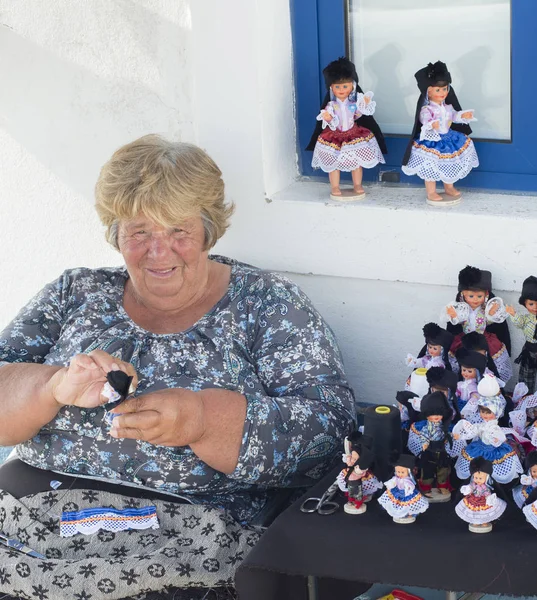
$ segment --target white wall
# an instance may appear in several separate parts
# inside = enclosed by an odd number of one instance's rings
[[[237,207],[232,227],[215,250],[263,267],[292,272],[336,330],[359,398],[373,401],[392,395],[406,375],[401,357],[420,348],[422,323],[435,318],[441,305],[453,297],[457,271],[468,262],[494,270],[497,289],[516,290],[532,269],[537,251],[533,199],[524,198],[517,204],[487,195],[468,197],[462,207],[445,212],[425,209],[422,190],[374,188],[365,204],[346,206],[326,202],[327,184],[297,183],[291,31],[288,0],[61,0],[0,2],[0,213],[2,232],[0,322],[5,324],[33,293],[67,267],[119,264],[119,256],[105,244],[93,207],[92,189],[100,168],[115,148],[143,134],[153,132],[200,143],[223,169],[228,194]],[[380,388],[375,379],[380,365],[386,365],[390,374]]]

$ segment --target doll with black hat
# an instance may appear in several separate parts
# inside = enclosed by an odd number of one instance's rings
[[[460,346],[466,350],[481,353],[486,359],[486,366],[484,374],[491,373],[496,377],[501,388],[505,387],[505,383],[500,377],[496,366],[490,353],[487,339],[485,335],[477,332],[476,330],[463,335],[460,339]],[[452,370],[458,373],[460,372],[460,366],[456,359],[455,352],[449,351],[449,358]],[[450,325],[450,329],[455,327]]]
[[[394,469],[394,476],[389,480],[384,483],[386,490],[381,496],[378,501],[382,508],[384,508],[393,519],[395,523],[404,524],[409,524],[414,522],[417,515],[425,512],[429,506],[427,499],[421,494],[417,487],[413,472],[415,468],[416,461],[414,456],[405,454],[401,454],[393,463]]]
[[[472,424],[468,420],[462,419],[454,426],[452,434],[455,440],[473,440],[461,452],[455,465],[457,476],[461,479],[467,479],[470,474],[470,463],[474,458],[483,457],[492,462],[494,479],[501,483],[509,483],[524,471],[516,452],[507,442],[507,435],[511,430],[505,429],[499,426],[498,420],[503,414],[505,406],[505,401],[501,396],[499,387],[495,378],[487,374],[478,385],[478,391],[480,395],[478,402],[478,411],[481,422]]]
[[[492,272],[471,266],[467,266],[458,273],[458,291],[455,303],[450,303],[443,309],[441,317],[442,321],[447,321],[447,329],[455,335],[450,351],[454,354],[461,345],[461,339],[463,335],[475,331],[485,335],[490,353],[496,366],[498,375],[503,382],[507,382],[512,375],[512,367],[509,354],[510,350],[510,337],[506,321],[507,315],[503,300],[492,293]]]
[[[452,369],[449,360],[448,355],[453,339],[453,335],[445,329],[432,322],[424,325],[422,330],[425,340],[425,344],[416,358],[412,354],[408,354],[406,360],[407,365],[413,368],[423,368],[427,369],[434,366]]]
[[[513,498],[518,507],[522,509],[530,496],[537,488],[537,451],[534,450],[527,455],[525,461],[525,467],[526,473],[520,476],[520,485],[516,486],[512,491]]]
[[[343,459],[347,466],[340,472],[337,478],[338,487],[345,493],[348,501],[344,506],[344,511],[349,514],[363,514],[368,507],[364,504],[369,501],[375,492],[383,487],[371,471],[374,460],[374,455],[371,449],[372,445],[371,438],[356,431],[347,436],[344,443],[345,451]]]
[[[421,404],[421,412],[422,420],[412,423],[410,427],[408,442],[408,448],[418,459],[418,464],[420,471],[419,482],[419,489],[427,498],[431,502],[442,502],[449,501],[451,489],[449,481],[451,469],[451,457],[456,458],[465,445],[461,442],[454,443],[449,433],[449,428],[452,417],[452,411],[443,392],[438,391],[423,396]]]
[[[404,156],[402,170],[407,175],[416,175],[425,181],[427,203],[436,206],[450,206],[460,203],[461,193],[454,188],[454,183],[466,177],[471,170],[479,165],[477,154],[473,143],[468,136],[471,132],[468,122],[475,121],[473,110],[462,110],[451,83],[451,76],[445,63],[438,61],[419,70],[415,75],[420,94],[417,105],[414,125],[411,138]],[[436,190],[437,181],[443,181],[445,198],[438,194]]]
[[[511,320],[516,327],[522,330],[525,338],[525,342],[521,354],[515,359],[515,363],[520,365],[518,381],[526,384],[530,393],[534,393],[536,389],[537,365],[537,277],[533,276],[528,276],[523,283],[521,295],[519,299],[519,303],[526,308],[527,312],[523,314],[517,313],[513,306],[507,306],[506,310]]]
[[[461,346],[456,353],[456,357],[460,370],[460,380],[457,385],[457,400],[459,409],[462,417],[473,423],[477,420],[478,412],[477,408],[479,399],[478,384],[485,373],[487,358],[481,353],[469,350]]]
[[[468,484],[462,486],[460,491],[465,496],[455,507],[456,514],[463,520],[469,524],[469,531],[476,533],[489,533],[492,529],[492,522],[502,516],[508,504],[495,493],[496,486],[493,477],[493,467],[492,462],[482,457],[477,457],[470,462],[470,480]]]
[[[426,377],[429,387],[429,391],[430,393],[439,391],[443,393],[452,409],[452,414],[455,421],[461,418],[456,395],[458,380],[457,374],[452,371],[438,367],[432,367],[427,370]]]
[[[318,124],[306,149],[313,150],[312,168],[320,168],[329,175],[331,190],[330,199],[344,201],[358,200],[366,196],[362,184],[363,168],[372,168],[385,161],[382,154],[387,152],[383,135],[373,116],[376,105],[371,91],[364,94],[358,83],[358,76],[354,64],[344,56],[327,65],[323,71],[327,93],[321,106],[321,110],[317,118]],[[340,189],[340,171],[351,172],[353,184],[353,191]]]

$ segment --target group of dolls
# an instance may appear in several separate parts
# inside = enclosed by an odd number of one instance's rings
[[[532,525],[537,529],[537,394],[535,388],[537,368],[537,277],[529,277],[524,281],[519,302],[526,310],[520,314],[492,293],[491,272],[468,266],[460,271],[456,301],[447,305],[442,311],[446,328],[430,322],[423,327],[425,344],[417,356],[407,355],[406,364],[414,369],[406,384],[406,389],[396,395],[401,415],[403,442],[411,454],[403,453],[393,461],[394,477],[384,483],[385,490],[377,501],[397,523],[411,523],[433,503],[450,501],[453,485],[461,482],[460,491],[462,498],[455,507],[456,514],[469,524],[470,532],[484,533],[492,530],[492,522],[502,515],[507,506],[505,487],[511,488],[515,502]],[[338,479],[339,486],[347,495],[346,513],[358,514],[365,511],[365,504],[382,485],[372,474],[374,459],[371,442],[367,436],[356,433],[346,439],[344,459],[346,465]],[[508,319],[524,332],[526,343],[516,362],[520,364],[519,381],[511,396],[503,388],[512,375]]]
[[[376,105],[371,91],[364,94],[358,83],[358,76],[354,64],[346,58],[339,58],[328,65],[323,71],[327,92],[317,119],[317,126],[306,149],[313,151],[312,167],[328,172],[331,189],[331,200],[358,200],[365,196],[362,180],[363,168],[371,168],[385,162],[383,156],[387,151],[383,134],[373,116]],[[460,203],[461,193],[454,187],[454,183],[466,177],[471,170],[479,165],[477,154],[473,143],[469,136],[471,129],[468,123],[475,120],[473,110],[462,110],[451,83],[451,76],[445,63],[438,61],[419,70],[415,75],[420,94],[417,105],[414,125],[409,143],[403,159],[402,170],[407,175],[416,175],[425,181],[427,203],[434,206],[451,206]],[[340,189],[340,171],[352,172],[353,192]],[[444,196],[437,193],[435,183],[439,181],[443,182]]]

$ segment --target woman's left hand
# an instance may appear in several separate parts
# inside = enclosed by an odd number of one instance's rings
[[[169,446],[185,446],[199,441],[205,432],[204,417],[204,407],[201,393],[179,388],[161,390],[149,393],[127,400],[110,412],[120,415],[113,419],[110,435],[117,438],[127,438],[146,441],[154,445]]]

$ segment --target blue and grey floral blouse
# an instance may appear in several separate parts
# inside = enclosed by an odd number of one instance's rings
[[[18,457],[35,467],[145,487],[188,498],[192,502],[228,508],[240,521],[250,521],[263,507],[274,488],[307,486],[323,474],[326,464],[339,446],[355,413],[353,394],[344,375],[341,357],[333,333],[300,289],[282,276],[216,255],[211,259],[231,265],[231,279],[226,295],[204,316],[186,331],[172,334],[154,334],[133,323],[121,304],[128,274],[125,268],[77,269],[67,271],[33,298],[0,335],[0,361],[41,363],[66,366],[74,355],[99,348],[134,365],[140,379],[136,395],[164,388],[220,388],[239,391],[247,397],[247,413],[237,469],[229,476],[214,470],[198,458],[189,447],[161,447],[142,441],[109,437],[102,407],[91,409],[66,407],[33,438],[17,446]]]

